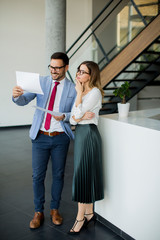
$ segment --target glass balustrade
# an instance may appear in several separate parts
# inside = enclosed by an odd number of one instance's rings
[[[77,68],[79,64],[83,61],[87,60],[91,60],[97,62],[101,70],[123,49],[155,18],[158,15],[160,7],[159,6],[160,4],[158,0],[140,0],[120,1],[114,0],[116,1],[109,1],[106,7],[92,23],[86,29],[67,52],[70,59],[70,68],[68,73],[68,77],[74,81]],[[139,68],[144,69],[148,65],[144,63],[140,65],[135,63],[130,66],[128,70],[131,69],[139,70]],[[134,77],[137,73],[126,73],[118,77],[129,78]],[[145,54],[139,58],[141,61],[149,58],[149,54]],[[123,2],[129,2],[124,7],[122,4]],[[151,47],[156,49],[156,43]],[[152,54],[152,58],[157,57],[157,56]],[[158,48],[156,51],[160,51]]]

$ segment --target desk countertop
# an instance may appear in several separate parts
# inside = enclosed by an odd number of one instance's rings
[[[151,109],[136,111],[129,112],[129,116],[126,118],[120,118],[119,119],[118,114],[114,114],[102,115],[100,117],[125,123],[133,125],[137,125],[138,126],[155,130],[160,131],[160,108],[155,108],[157,109]]]

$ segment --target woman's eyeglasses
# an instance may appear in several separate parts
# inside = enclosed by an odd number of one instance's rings
[[[87,72],[86,71],[77,69],[77,74],[83,75],[84,74],[91,74]]]

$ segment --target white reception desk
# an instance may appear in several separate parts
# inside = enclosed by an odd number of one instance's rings
[[[118,114],[115,114],[100,116],[99,125],[98,127],[102,138],[103,146],[103,158],[105,198],[101,201],[96,202],[95,207],[95,211],[101,216],[115,226],[136,240],[160,240],[160,108],[148,110],[138,111],[129,113],[129,117],[125,119],[118,119]]]

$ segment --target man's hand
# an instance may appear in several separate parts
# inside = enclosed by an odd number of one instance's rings
[[[65,116],[64,113],[62,116],[58,116],[52,115],[52,116],[55,120],[60,121],[64,120]]]
[[[17,86],[16,85],[13,89],[13,97],[15,98],[21,96],[23,93],[23,89],[21,87]]]

